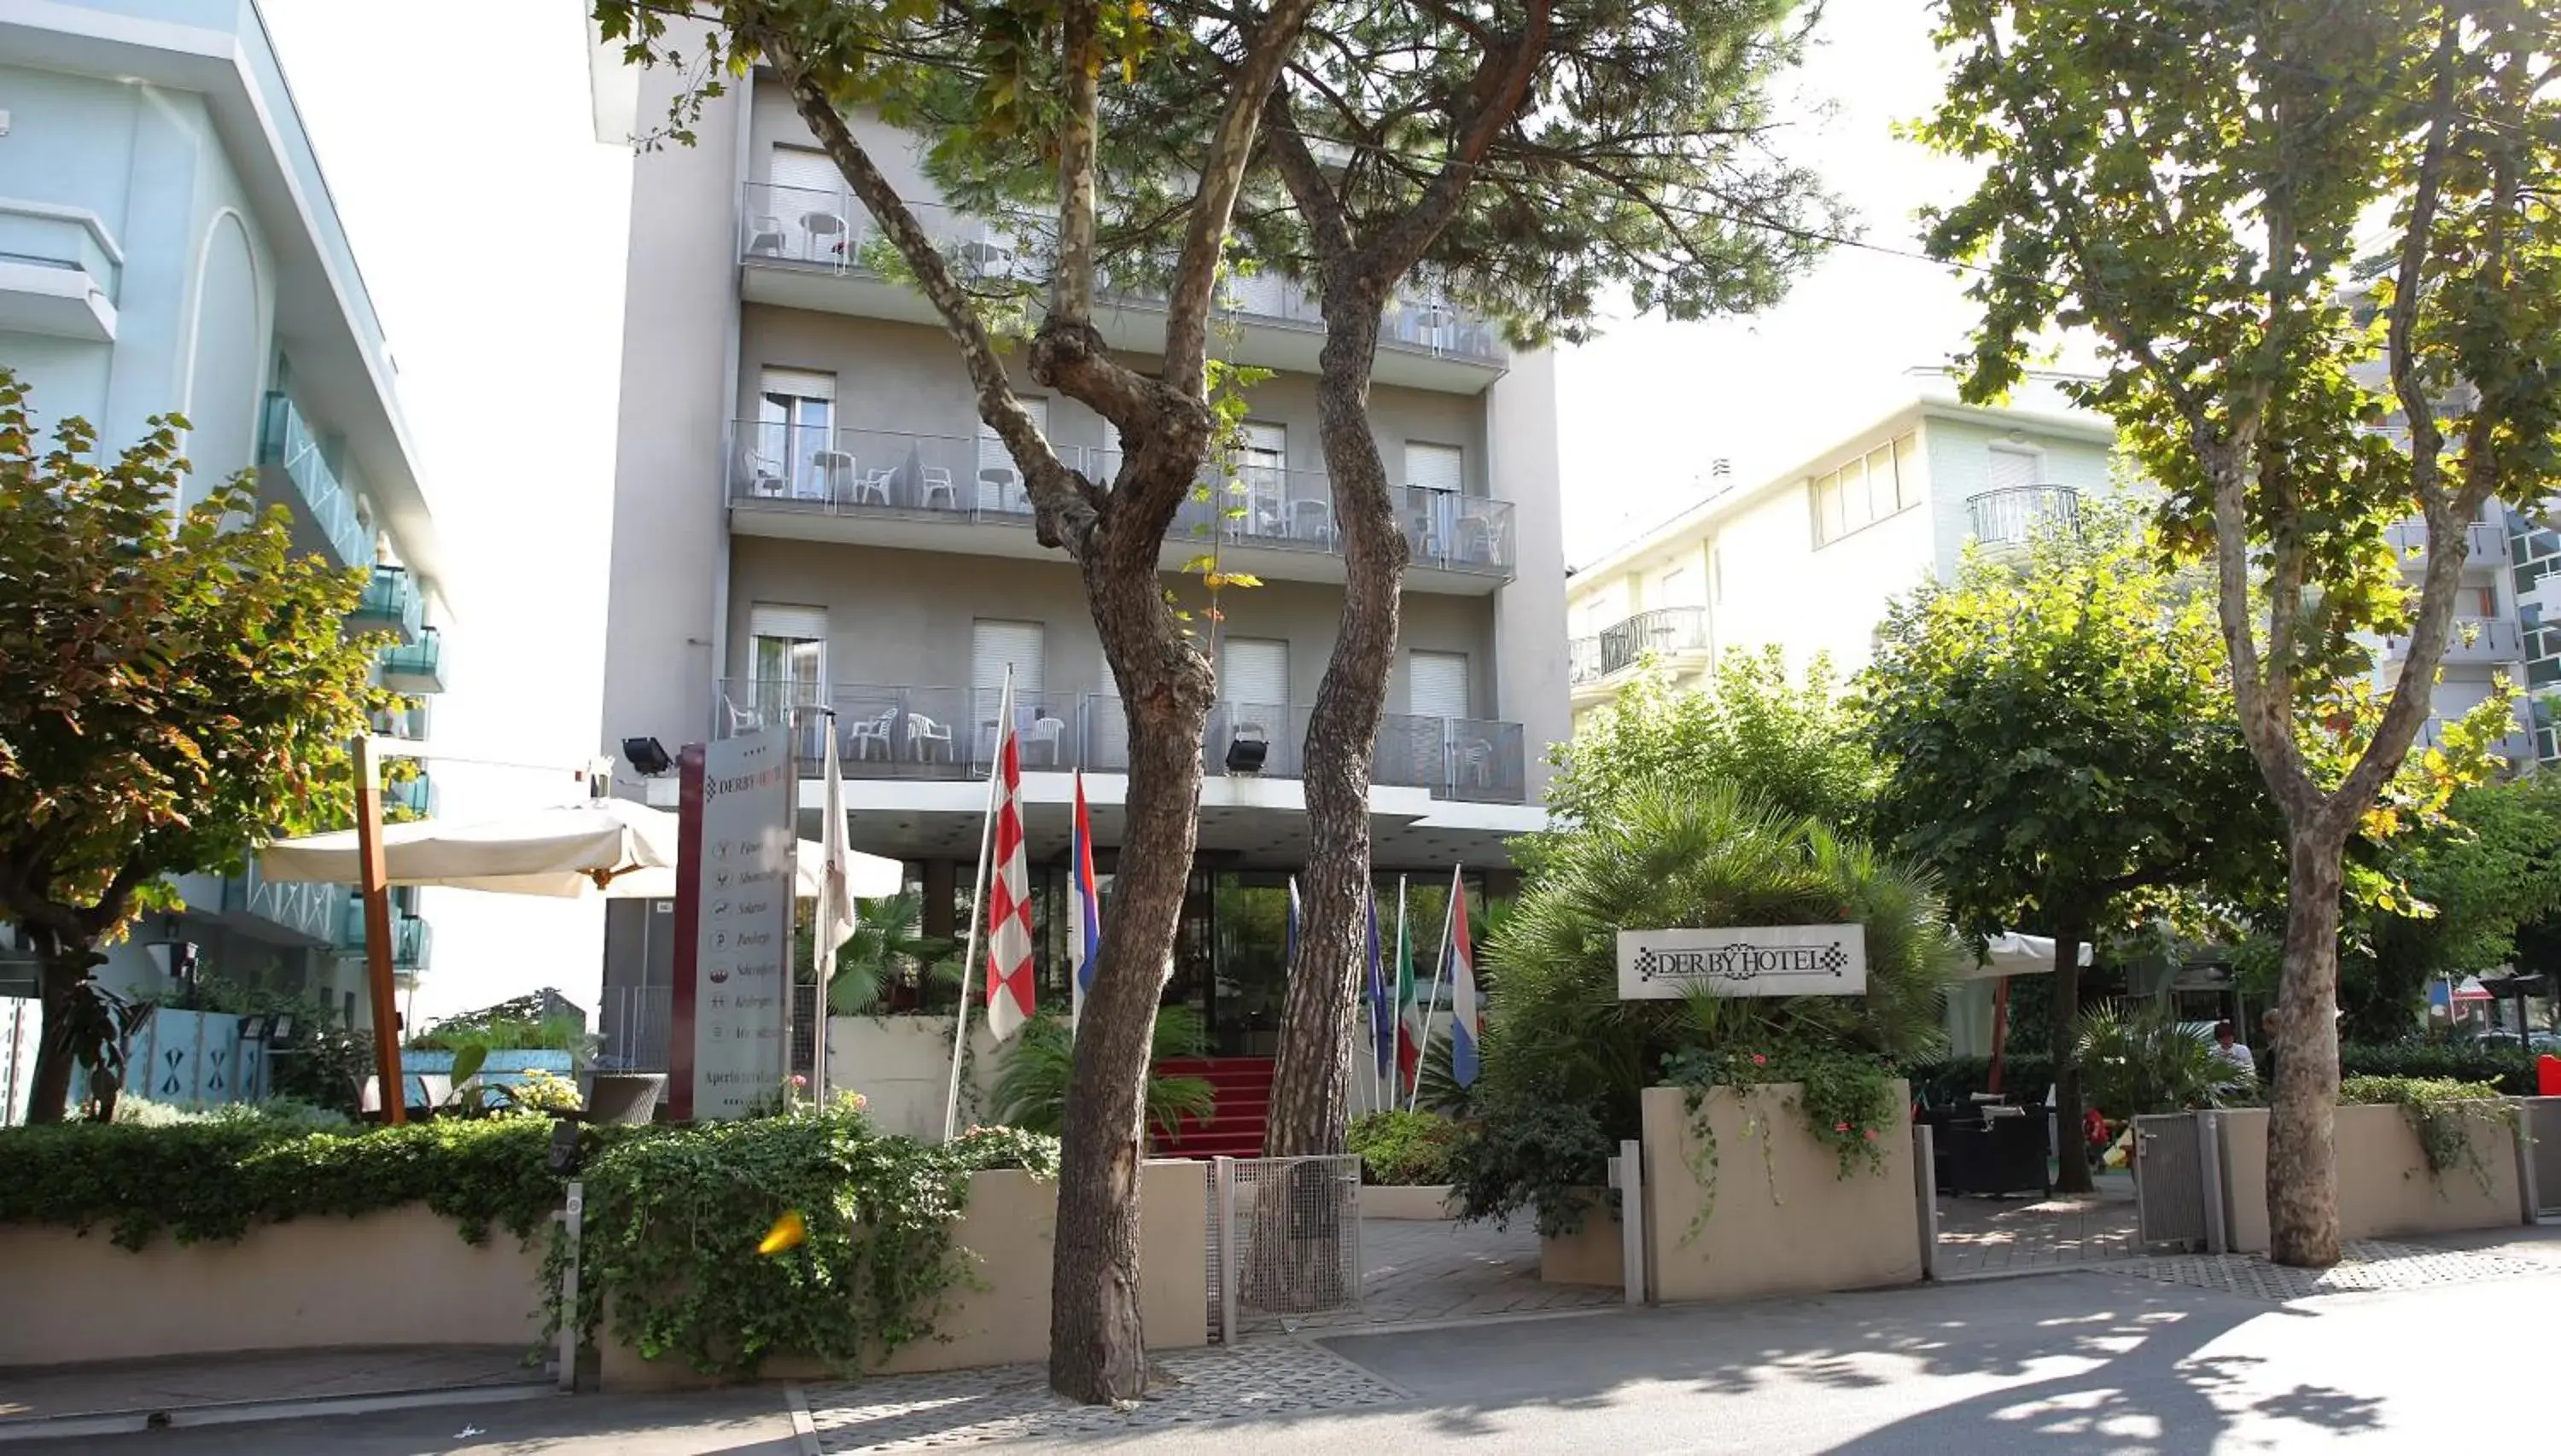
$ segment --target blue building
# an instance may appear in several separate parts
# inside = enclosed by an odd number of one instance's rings
[[[374,571],[356,624],[396,634],[380,671],[420,706],[383,717],[379,731],[420,738],[445,677],[443,559],[396,393],[396,366],[255,0],[0,0],[0,359],[28,382],[42,422],[84,415],[108,453],[122,449],[157,412],[186,415],[189,500],[239,472],[254,470],[259,499],[288,509],[297,546],[334,564]],[[117,951],[108,980],[146,990],[164,978],[175,945],[192,945],[199,972],[312,992],[351,1021],[367,1019],[360,922],[345,887],[268,884],[254,876],[182,879],[183,913],[148,916]],[[396,961],[411,979],[429,964],[430,928],[413,900],[396,919]],[[0,983],[33,974],[11,940],[0,936]],[[424,809],[434,789],[426,782],[408,793]]]

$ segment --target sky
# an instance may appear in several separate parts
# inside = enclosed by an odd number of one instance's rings
[[[262,0],[262,9],[398,364],[400,391],[452,568],[455,615],[448,688],[432,725],[437,747],[488,759],[562,766],[549,772],[445,764],[436,769],[444,818],[481,818],[577,797],[566,766],[584,761],[597,742],[630,170],[628,153],[593,139],[582,7],[576,0]],[[1969,314],[1948,270],[1917,256],[1915,208],[1958,196],[1966,172],[1890,135],[1926,109],[1939,87],[1924,7],[1913,0],[1829,0],[1778,145],[1851,205],[1866,247],[1835,249],[1776,308],[1756,318],[1684,325],[1622,319],[1559,362],[1567,561],[1585,562],[1700,498],[1722,457],[1739,485],[1765,477],[1881,413],[1912,388],[1907,369],[1941,364],[1962,345]],[[434,963],[410,1007],[414,1024],[551,984],[592,1009],[599,974],[600,913],[593,907],[441,890],[424,906],[436,931]]]

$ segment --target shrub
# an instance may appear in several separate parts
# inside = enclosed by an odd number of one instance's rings
[[[2229,1099],[2227,1092],[2246,1096],[2256,1092],[2256,1078],[2217,1060],[2206,1043],[2178,1024],[2166,1001],[2116,1004],[2083,1013],[2077,1051],[2089,1104],[2119,1120],[2212,1106]]]
[[[2486,1193],[2489,1187],[2488,1170],[2473,1132],[2482,1124],[2505,1124],[2516,1116],[2514,1105],[2500,1099],[2498,1089],[2489,1083],[2419,1077],[2360,1075],[2342,1079],[2337,1100],[2343,1105],[2398,1105],[2419,1141],[2431,1178],[2441,1179],[2456,1166],[2468,1169]]]
[[[1606,1183],[1608,1157],[1616,1150],[1591,1112],[1579,1106],[1538,1102],[1497,1108],[1468,1130],[1451,1152],[1449,1170],[1467,1219],[1490,1219],[1499,1227],[1507,1227],[1510,1217],[1523,1211],[1533,1211],[1538,1233],[1549,1238],[1577,1232],[1590,1209],[1591,1192]]]
[[[1052,1135],[1063,1133],[1066,1098],[1073,1065],[1073,1035],[1064,1020],[1045,1014],[1028,1023],[1004,1062],[990,1093],[995,1115],[1002,1124]],[[1185,1006],[1160,1007],[1154,1029],[1145,1109],[1147,1123],[1170,1136],[1182,1119],[1206,1120],[1215,1110],[1215,1088],[1205,1078],[1166,1075],[1154,1069],[1152,1062],[1198,1054],[1207,1038],[1199,1013]]]
[[[2510,1044],[2414,1042],[2398,1044],[2349,1045],[2341,1050],[2342,1076],[2416,1077],[2426,1079],[2488,1083],[2505,1095],[2534,1095],[2536,1053]]]
[[[1433,1112],[1392,1110],[1367,1114],[1352,1121],[1346,1137],[1346,1150],[1362,1159],[1365,1182],[1383,1186],[1431,1187],[1451,1183],[1451,1154],[1463,1135],[1458,1125]]]

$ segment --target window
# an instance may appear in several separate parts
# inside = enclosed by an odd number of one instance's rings
[[[1472,717],[1468,659],[1465,654],[1417,650],[1411,653],[1408,683],[1409,712],[1418,717],[1441,719],[1466,719]]]
[[[2035,451],[1993,444],[1989,449],[1986,489],[1994,491],[2025,488],[2038,484],[2042,474],[2041,455]]]
[[[1240,527],[1252,535],[1285,534],[1288,507],[1284,472],[1287,455],[1285,425],[1251,420],[1244,425],[1244,441],[1238,457],[1238,484],[1243,488],[1243,499],[1226,502],[1223,509],[1243,508],[1248,512]]]
[[[786,492],[794,499],[826,500],[829,487],[827,469],[834,446],[832,425],[835,383],[833,375],[778,369],[765,369],[760,382],[755,459],[748,462],[760,491]]]
[[[758,685],[786,685],[810,691],[813,696],[787,699],[796,702],[814,701],[814,693],[824,681],[826,614],[823,608],[756,603],[751,608],[751,664]]]
[[[1695,604],[1690,574],[1685,566],[1673,566],[1663,571],[1656,580],[1652,604],[1656,608]]]
[[[981,421],[977,433],[977,508],[1026,515],[1031,513],[1030,499],[1008,448],[992,428]],[[1048,400],[1043,397],[1021,397],[1019,402],[1042,436],[1049,436]]]
[[[1407,484],[1455,494],[1463,491],[1463,453],[1460,447],[1408,440],[1404,449],[1405,479]]]
[[[777,146],[773,149],[765,206],[750,222],[750,248],[754,253],[835,264],[846,260],[849,215],[859,215],[859,208],[848,207],[841,172],[823,151],[802,147]]]
[[[984,709],[993,712],[994,695],[1003,689],[1010,666],[1017,701],[1035,706],[1044,688],[1045,627],[1042,623],[986,619],[979,619],[972,622],[972,687],[987,699]]]
[[[1220,668],[1220,699],[1230,703],[1260,706],[1284,707],[1289,704],[1288,646],[1285,640],[1230,637],[1222,645]]]
[[[1809,482],[1816,543],[1822,546],[1919,503],[1922,496],[1916,435],[1907,434],[1877,447],[1827,473],[1815,477]]]

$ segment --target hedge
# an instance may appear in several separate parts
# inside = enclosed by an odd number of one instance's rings
[[[2347,1045],[2341,1051],[2341,1077],[2371,1076],[2489,1083],[2506,1095],[2532,1095],[2536,1092],[2535,1063],[2539,1054],[2505,1044],[2408,1043],[2383,1045]],[[1988,1090],[1988,1058],[1954,1057],[1905,1068],[1917,1094],[1936,1102],[1962,1102],[1974,1092]],[[2012,1097],[2041,1101],[2053,1077],[2049,1056],[2013,1053],[2005,1058],[2003,1086]],[[2263,1078],[2271,1062],[2265,1047],[2255,1049]]]

